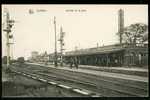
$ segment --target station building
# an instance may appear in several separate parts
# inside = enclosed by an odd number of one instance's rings
[[[148,44],[136,44],[135,46],[127,44],[121,44],[123,45],[117,44],[113,44],[115,45],[110,45],[106,46],[91,48],[78,50],[74,51],[70,51],[65,53],[64,58],[67,64],[70,60],[75,57],[78,59],[78,63],[82,65],[88,65],[105,66],[148,66]]]
[[[49,62],[54,62],[55,58],[55,53],[51,53],[50,55],[49,53]],[[57,54],[57,61],[60,62],[61,54],[59,51]]]

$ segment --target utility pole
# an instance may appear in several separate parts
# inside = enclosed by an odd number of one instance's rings
[[[10,64],[10,45],[14,43],[10,43],[9,39],[10,39],[14,36],[10,34],[11,30],[12,27],[14,22],[16,22],[14,20],[10,20],[10,16],[8,11],[9,10],[5,9],[4,13],[6,13],[6,29],[2,30],[6,32],[6,36],[7,42],[6,40],[7,54],[7,68]]]
[[[76,47],[75,45],[75,51],[79,50],[78,49],[77,45]]]
[[[97,42],[97,44],[97,49],[99,46]]]
[[[12,45],[11,52],[11,59],[13,60],[14,59],[13,54],[13,47],[15,46]],[[13,44],[14,44],[14,37],[11,38],[13,39],[11,44]]]
[[[60,29],[60,40],[59,38],[60,44],[60,48],[61,56],[60,61],[61,59],[60,65],[63,66],[63,52],[64,48],[63,50],[64,42],[64,36],[65,32],[63,32],[62,26]]]
[[[55,67],[57,67],[57,45],[56,32],[56,17],[54,15],[54,25],[55,37],[55,49],[54,62]]]

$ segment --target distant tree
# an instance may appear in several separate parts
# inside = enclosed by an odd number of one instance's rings
[[[148,39],[147,36],[148,38],[148,25],[141,23],[134,23],[136,24],[131,24],[131,25],[124,28],[124,31],[122,35],[123,40],[121,41],[124,43],[133,44],[131,45],[136,45],[136,43],[142,43]],[[117,34],[119,36],[120,36],[118,32]]]
[[[143,37],[143,42],[148,41],[148,30],[147,32]]]

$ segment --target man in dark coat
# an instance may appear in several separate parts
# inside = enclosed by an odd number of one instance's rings
[[[71,58],[70,61],[70,68],[72,69],[74,62],[73,58]]]
[[[78,70],[78,58],[76,57],[75,56],[74,61],[75,66]]]

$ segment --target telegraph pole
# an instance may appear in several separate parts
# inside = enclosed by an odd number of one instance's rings
[[[10,16],[8,11],[6,8],[4,12],[6,13],[6,29],[2,30],[6,32],[6,39],[8,40],[6,40],[7,54],[7,68],[10,64],[10,45],[14,43],[10,43],[9,38],[10,40],[13,36],[14,35],[10,35],[11,29],[13,25],[13,24],[15,21],[14,20],[10,20]]]
[[[14,57],[13,52],[13,47],[15,46],[12,45],[11,52],[11,59],[14,59],[13,55]],[[13,44],[14,44],[14,37],[11,38],[13,39],[11,44]]]
[[[60,48],[61,56],[61,60],[60,65],[63,66],[63,52],[64,48],[63,50],[64,42],[64,36],[65,32],[63,32],[62,26],[60,29],[60,40],[59,38],[60,44]]]
[[[7,31],[6,36],[7,40],[6,44],[7,48],[7,67],[8,67],[10,63],[9,59],[10,61],[10,50],[9,37],[10,30],[8,22],[9,20],[9,14],[7,10],[6,15],[6,29],[7,29],[6,33]]]
[[[55,50],[54,63],[55,67],[57,67],[57,45],[56,32],[56,17],[54,15],[54,24],[55,36]]]
[[[97,44],[97,49],[99,46],[97,42]]]

